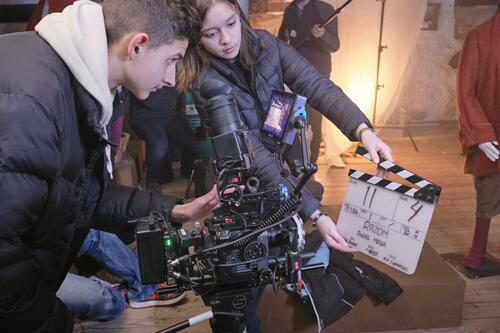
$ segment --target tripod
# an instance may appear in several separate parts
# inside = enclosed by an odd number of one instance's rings
[[[253,294],[249,288],[234,290],[226,290],[227,286],[222,286],[218,285],[202,297],[204,304],[211,306],[212,310],[201,314],[171,326],[156,333],[170,333],[177,332],[206,320],[210,320],[210,325],[214,333],[243,333],[245,330],[245,313],[246,305],[254,298]]]

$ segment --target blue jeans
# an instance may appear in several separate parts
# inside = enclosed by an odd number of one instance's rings
[[[117,318],[122,314],[125,309],[125,300],[123,296],[119,291],[115,289],[107,282],[94,277],[89,278],[70,273],[68,273],[56,294],[57,297],[63,301],[73,315],[81,320],[86,320],[109,321]]]
[[[164,184],[173,180],[173,173],[169,154],[171,145],[178,147],[181,151],[181,176],[188,176],[193,168],[193,163],[196,158],[198,149],[193,130],[184,115],[173,115],[167,118],[163,117],[136,120],[132,125],[133,130],[146,142],[146,173],[148,187],[157,184]]]
[[[155,285],[142,285],[140,278],[140,271],[138,259],[134,252],[130,249],[114,234],[96,230],[91,228],[77,256],[85,255],[89,255],[93,257],[100,263],[110,272],[125,281],[128,286],[128,296],[129,300],[138,301],[145,299],[157,290]]]
[[[128,286],[128,299],[134,301],[140,301],[147,298],[158,288],[154,285],[142,285],[140,278],[140,270],[137,256],[114,234],[91,229],[80,249],[77,256],[88,255],[92,256],[110,272],[125,281]],[[96,278],[86,278],[69,273],[58,291],[58,296],[70,309],[76,317],[83,319],[89,319],[105,321],[118,317],[124,310],[124,300],[120,292],[113,288],[107,283]]]

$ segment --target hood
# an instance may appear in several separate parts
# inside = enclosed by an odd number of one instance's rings
[[[114,96],[111,92],[108,83],[108,56],[107,41],[103,14],[101,6],[89,0],[80,0],[67,7],[60,13],[53,13],[44,17],[35,28],[36,32],[48,43],[63,60],[79,83],[97,100],[101,107],[101,112],[99,120],[103,137],[107,139],[106,125],[110,122],[113,111],[113,102]],[[110,155],[110,148],[108,144],[105,151],[107,159],[106,167],[112,178],[112,165]]]
[[[85,89],[99,102],[101,107],[100,124],[103,128],[109,123],[113,110],[113,96],[108,85],[108,63],[107,42],[103,15],[101,6],[89,0],[80,0],[67,7],[60,13],[54,13],[46,16],[34,29],[55,51],[64,61],[74,76]]]

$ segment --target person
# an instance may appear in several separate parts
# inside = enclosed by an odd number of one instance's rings
[[[285,9],[282,21],[278,34],[278,38],[290,44],[322,74],[327,78],[330,78],[332,68],[331,55],[339,49],[340,45],[338,34],[338,22],[336,17],[324,27],[320,27],[320,24],[326,21],[335,11],[333,7],[325,1],[319,0],[293,0]],[[321,131],[322,115],[307,105],[308,117],[308,121],[312,128],[313,136],[311,142],[311,162],[316,163],[319,155],[319,151],[322,138]]]
[[[183,70],[179,75],[180,84],[194,81],[192,90],[198,112],[204,122],[208,123],[205,107],[205,101],[199,91],[201,83],[214,78],[227,82],[231,87],[240,111],[248,128],[254,149],[257,168],[267,166],[269,160],[262,162],[259,154],[271,154],[271,150],[277,149],[274,142],[269,142],[266,137],[260,135],[260,131],[265,113],[263,106],[268,104],[273,89],[282,90],[285,83],[295,92],[307,97],[311,104],[339,127],[350,138],[355,140],[359,137],[375,162],[379,162],[379,152],[385,159],[392,159],[390,148],[372,132],[369,121],[351,100],[332,82],[324,77],[295,50],[264,30],[252,30],[246,18],[241,12],[236,1],[230,0],[197,0],[196,4],[202,25],[202,37],[198,53],[189,54],[195,58],[196,66],[189,67],[204,70],[198,71]],[[317,225],[328,245],[341,250],[348,250],[343,239],[338,234],[334,225],[328,216],[321,216]],[[312,199],[305,203],[302,212],[306,217],[310,217],[320,205]],[[273,164],[262,176],[273,174],[265,179],[274,186],[276,179],[271,179],[276,175],[281,176]]]
[[[469,251],[463,258],[462,263],[465,268],[476,270],[481,268],[481,261],[487,250],[488,235],[492,217],[496,216],[500,211],[500,174],[499,151],[498,147],[500,124],[500,63],[500,10],[494,17],[470,31],[465,40],[461,55],[457,76],[457,87],[456,92],[459,129],[459,138],[462,150],[466,154],[465,173],[473,174],[476,193],[476,210],[475,227],[471,246]]]
[[[114,234],[94,229],[90,229],[76,257],[88,255],[94,258],[111,273],[125,282],[117,286],[93,276],[87,277],[71,273],[67,274],[56,294],[68,308],[74,317],[85,320],[109,321],[117,318],[124,312],[126,300],[131,308],[141,308],[176,304],[184,298],[185,292],[177,291],[171,293],[163,292],[161,286],[153,285],[143,285],[141,281],[139,264],[137,256]]]
[[[379,163],[379,154],[386,159],[392,160],[390,148],[381,140],[373,132],[369,121],[354,103],[332,82],[323,76],[294,49],[264,30],[253,30],[235,0],[196,0],[196,7],[202,23],[201,42],[197,53],[190,54],[191,58],[188,62],[196,64],[179,72],[179,84],[186,85],[194,81],[192,90],[198,112],[203,121],[207,123],[206,111],[204,107],[206,102],[200,93],[200,84],[211,79],[216,79],[226,82],[231,88],[243,119],[249,129],[248,137],[253,147],[254,163],[250,174],[256,175],[264,189],[276,186],[283,179],[277,155],[282,148],[260,133],[265,115],[265,108],[269,103],[273,90],[283,90],[285,83],[293,91],[306,97],[312,106],[340,128],[346,136],[353,140],[360,139],[375,163]],[[353,251],[337,230],[336,226],[328,215],[319,210],[319,201],[303,190],[303,203],[299,213],[305,218],[309,218],[314,222],[326,244],[331,248],[341,251]],[[256,316],[256,307],[261,291],[259,291],[254,302],[248,303],[246,315],[246,325],[249,332],[260,332],[258,320]],[[287,176],[287,183],[296,183],[292,176]]]
[[[102,6],[88,0],[81,0],[65,8],[63,12],[46,16],[35,28],[36,32],[21,32],[0,36],[0,174],[0,288],[0,326],[3,332],[71,332],[73,324],[71,315],[56,293],[90,228],[111,231],[123,228],[127,219],[148,215],[151,210],[163,209],[172,221],[184,222],[205,215],[219,204],[215,190],[184,205],[177,198],[109,183],[111,171],[107,136],[105,129],[112,112],[113,94],[118,86],[124,86],[139,98],[146,99],[151,92],[175,84],[177,63],[194,49],[199,29],[196,13],[188,2],[171,0],[106,0]]]
[[[129,121],[132,128],[146,143],[146,188],[160,190],[161,185],[173,181],[174,177],[169,153],[173,144],[181,149],[181,158],[180,175],[185,178],[189,178],[197,155],[197,145],[194,133],[185,115],[185,94],[177,91],[175,87],[166,87],[151,94],[148,99],[142,101],[130,94]]]

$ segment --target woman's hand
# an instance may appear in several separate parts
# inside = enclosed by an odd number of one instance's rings
[[[371,158],[374,163],[378,164],[380,161],[380,156],[386,160],[392,161],[392,151],[390,147],[386,144],[370,129],[369,130],[367,125],[363,123],[357,128],[355,133],[359,140],[369,153]],[[385,169],[378,167],[374,175],[383,178],[387,175],[388,172]]]
[[[344,252],[355,252],[356,250],[352,248],[348,245],[346,241],[338,232],[335,224],[328,215],[324,215],[319,217],[316,223],[317,228],[322,238],[328,247]]]
[[[188,203],[180,205],[175,205],[172,209],[170,215],[173,220],[177,222],[184,222],[191,221],[204,216],[214,209],[219,207],[219,198],[215,185],[211,191],[203,196],[199,197]]]

